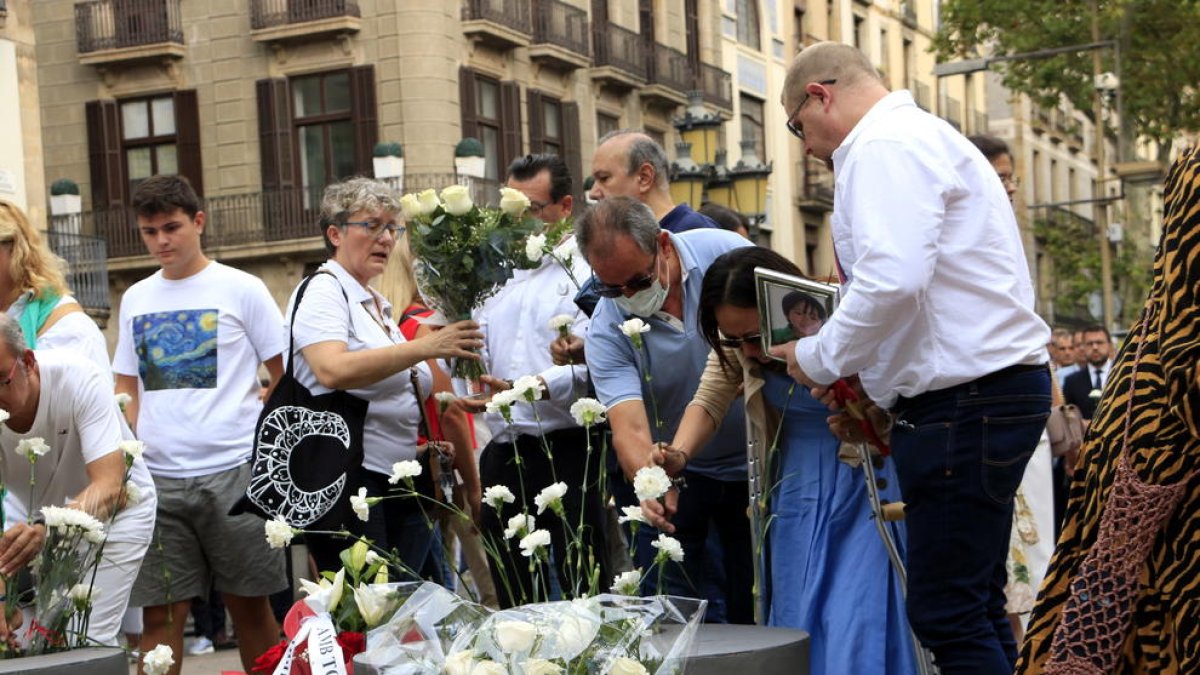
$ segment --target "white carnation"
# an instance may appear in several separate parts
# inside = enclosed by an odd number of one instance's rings
[[[122,392],[115,394],[115,399],[121,411],[124,412],[128,404],[132,402],[132,395]]]
[[[514,392],[513,396],[518,400],[523,400],[529,402],[540,400],[545,389],[540,378],[533,375],[528,375],[517,378],[514,382],[511,391]]]
[[[35,463],[38,459],[46,454],[50,451],[49,445],[45,443],[44,439],[40,437],[32,437],[19,441],[15,449],[16,453],[28,459],[31,463]]]
[[[369,520],[369,513],[370,505],[366,496],[367,491],[365,487],[360,487],[357,495],[351,495],[350,500],[351,508],[360,520],[365,521]]]
[[[682,562],[684,558],[684,552],[681,543],[676,539],[667,535],[660,533],[657,539],[650,544],[660,550],[659,557],[664,555],[672,561],[677,562]]]
[[[650,326],[640,318],[635,317],[627,320],[620,325],[620,329],[623,334],[632,339],[644,333],[649,332]]]
[[[549,545],[551,541],[551,534],[546,530],[542,529],[538,529],[531,532],[519,541],[519,545],[522,555],[526,557],[532,557],[542,548]]]
[[[146,675],[165,675],[175,662],[173,658],[173,652],[170,646],[166,645],[160,644],[145,654],[143,658],[143,670]]]
[[[86,607],[94,602],[101,594],[101,589],[93,587],[92,585],[84,583],[74,584],[68,593],[68,597],[74,602],[77,607]]]
[[[551,330],[561,334],[569,332],[569,328],[574,324],[575,316],[568,314],[560,314],[551,318],[548,322],[548,328]]]
[[[422,467],[419,461],[413,460],[407,460],[398,462],[392,464],[392,474],[388,480],[389,483],[396,484],[402,480],[414,478],[422,473]]]
[[[505,538],[510,539],[534,530],[536,526],[534,517],[523,514],[516,514],[507,521],[507,525],[504,531]]]
[[[546,246],[546,236],[543,234],[535,234],[528,237],[526,241],[525,249],[526,255],[530,262],[537,262],[541,260],[544,254],[544,250]]]
[[[642,576],[640,568],[632,570],[628,571],[615,576],[613,582],[611,589],[612,592],[620,595],[637,596]]]
[[[649,500],[656,500],[665,495],[672,485],[670,479],[662,467],[657,465],[644,467],[638,470],[634,478],[633,485],[637,498],[642,501]]]
[[[142,500],[143,496],[140,487],[131,480],[125,482],[125,494],[126,504],[131,506],[139,504]]]
[[[0,409],[0,424],[5,422],[11,417],[7,410]]]
[[[103,539],[103,526],[100,521],[82,510],[66,507],[44,506],[42,512],[46,527],[50,529],[56,529],[62,534],[68,534],[73,528],[84,532],[85,536],[91,533],[99,533],[93,536]]]
[[[584,397],[575,401],[570,408],[570,413],[579,426],[590,427],[594,425],[603,423],[606,419],[607,408],[597,400],[593,398]]]
[[[553,506],[561,503],[561,499],[566,493],[568,488],[565,482],[560,481],[552,484],[541,490],[539,494],[535,497],[534,501],[538,508],[537,512],[540,516],[548,507],[553,510]]]
[[[618,517],[618,522],[621,524],[628,522],[646,523],[647,522],[642,509],[640,506],[626,506],[621,508],[623,515]]]
[[[276,519],[266,521],[264,526],[266,538],[270,547],[274,549],[286,547],[291,541],[294,535],[294,530],[281,516],[277,516]]]
[[[135,460],[143,457],[145,446],[144,442],[137,440],[127,440],[121,442],[118,447],[124,454],[127,457]]]
[[[483,501],[498,511],[502,508],[503,503],[515,503],[515,496],[511,490],[505,485],[492,485],[485,489],[483,493]]]

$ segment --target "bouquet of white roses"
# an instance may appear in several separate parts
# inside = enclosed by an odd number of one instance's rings
[[[515,269],[528,269],[538,265],[526,253],[527,239],[543,227],[541,222],[528,216],[529,200],[517,190],[501,188],[501,207],[495,208],[473,204],[466,186],[452,185],[442,190],[440,196],[431,188],[418,194],[405,194],[400,201],[404,217],[409,224],[409,242],[418,263],[417,274],[421,292],[434,308],[451,321],[469,319],[472,312],[511,278]],[[451,375],[476,381],[484,372],[479,361],[459,360]]]

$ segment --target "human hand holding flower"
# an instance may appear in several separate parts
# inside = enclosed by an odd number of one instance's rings
[[[42,524],[34,524],[21,522],[14,525],[5,532],[0,540],[0,574],[11,576],[27,565],[41,550],[46,538],[46,526]]]

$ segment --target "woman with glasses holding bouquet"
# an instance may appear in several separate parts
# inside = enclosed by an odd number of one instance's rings
[[[768,248],[740,248],[718,257],[704,275],[698,315],[701,333],[713,348],[706,371],[669,449],[659,455],[669,473],[682,467],[690,449],[702,447],[744,388],[748,440],[759,453],[769,514],[764,514],[769,564],[763,586],[768,591],[768,625],[801,628],[811,634],[811,672],[815,675],[841,673],[887,673],[891,675],[916,673],[913,645],[905,615],[903,592],[873,521],[862,471],[839,458],[840,442],[829,429],[828,408],[790,378],[783,363],[772,360],[763,352],[754,270],[761,267],[796,276],[804,276],[794,264]],[[890,463],[877,471],[882,499],[899,500],[899,492]],[[902,547],[903,535],[897,527],[893,536]]]
[[[400,333],[390,303],[368,283],[386,270],[403,230],[398,193],[384,183],[368,178],[352,178],[326,187],[321,204],[320,226],[330,258],[312,279],[298,307],[293,297],[289,302],[288,322],[294,319],[295,378],[315,395],[341,389],[369,403],[363,433],[363,483],[366,498],[385,497],[394,486],[390,481],[395,463],[418,458],[418,436],[423,400],[432,394],[432,378],[426,360],[448,358],[477,359],[483,336],[474,322],[461,321],[410,341]],[[369,507],[368,513],[343,524],[352,534],[368,537],[377,547],[395,552],[408,575],[439,578],[432,549],[436,536],[419,497],[388,498]],[[340,569],[339,553],[349,544],[338,537],[309,534],[308,545],[320,570]],[[425,494],[433,494],[428,470],[416,478],[416,489]]]

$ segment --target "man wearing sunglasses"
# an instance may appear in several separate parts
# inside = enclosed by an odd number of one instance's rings
[[[710,352],[698,329],[696,320],[702,279],[711,262],[727,251],[751,245],[745,238],[715,227],[674,234],[661,228],[649,207],[630,197],[612,197],[603,200],[576,221],[576,234],[581,251],[592,267],[597,292],[601,295],[587,335],[587,361],[599,401],[606,405],[619,465],[628,478],[650,463],[654,443],[670,441],[694,393]],[[706,546],[710,524],[718,532],[726,581],[715,593],[723,593],[728,615],[722,617],[718,603],[710,603],[709,619],[743,623],[753,622],[750,530],[746,510],[748,496],[744,416],[740,403],[733,408],[710,443],[698,451],[683,472],[687,489],[672,489],[666,496],[668,516],[672,516],[672,534],[684,547],[683,574],[674,562],[666,565],[665,578],[669,593],[701,598],[712,586]],[[639,529],[636,542],[637,564],[648,570],[657,551],[651,545],[659,531],[645,525]],[[644,347],[638,350],[620,328],[622,323],[636,316],[650,327],[639,335]]]
[[[799,383],[822,388],[857,373],[868,395],[895,415],[891,446],[906,507],[908,555],[908,613],[913,631],[932,652],[943,675],[1011,673],[1016,659],[1015,643],[1005,612],[1004,585],[1014,494],[1048,417],[1050,400],[1046,349],[1050,328],[1033,312],[1034,294],[1019,233],[1004,187],[983,155],[949,124],[919,109],[907,91],[889,92],[868,59],[854,47],[827,41],[804,49],[790,65],[781,96],[789,130],[804,143],[804,151],[827,163],[835,172],[834,246],[844,283],[840,305],[816,334],[771,350],[788,360],[789,372]]]

